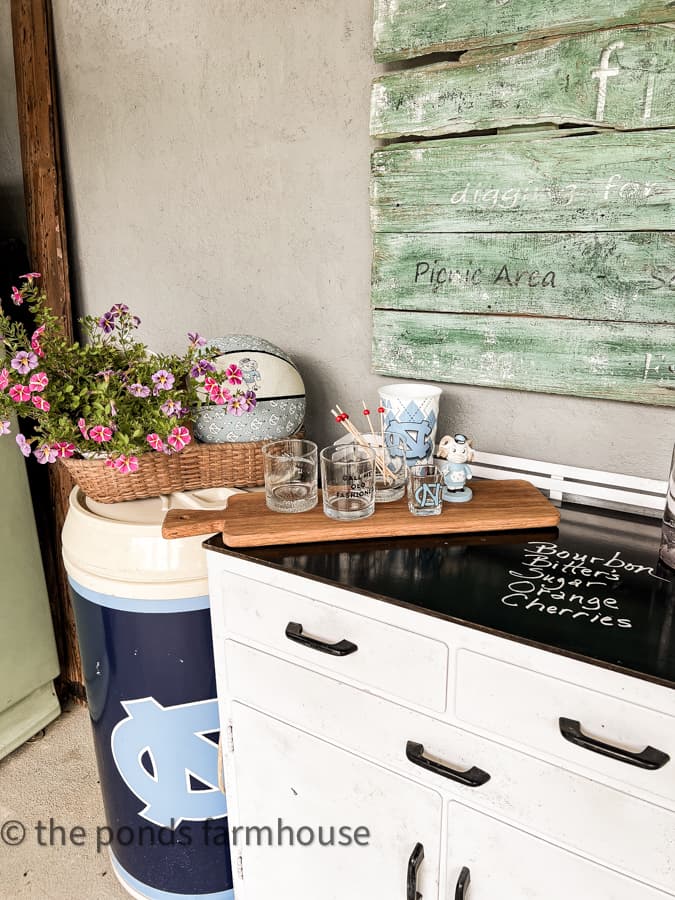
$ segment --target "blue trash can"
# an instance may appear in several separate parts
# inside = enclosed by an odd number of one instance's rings
[[[170,506],[222,508],[230,491],[222,489],[110,505],[94,503],[76,488],[70,496],[70,508],[63,532],[63,557],[70,581],[106,819],[96,836],[99,847],[108,849],[116,876],[131,895],[149,900],[192,898],[204,900],[233,900],[225,795],[219,784],[219,727],[205,558],[200,537],[167,542],[161,538],[161,521]]]

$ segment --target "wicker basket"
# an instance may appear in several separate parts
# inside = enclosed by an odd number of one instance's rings
[[[264,484],[263,459],[261,449],[265,441],[248,443],[192,444],[180,452],[169,455],[149,451],[139,456],[139,470],[132,474],[121,474],[105,465],[105,460],[58,459],[85,494],[93,500],[103,503],[113,503],[147,498],[175,492],[218,487],[250,487]]]

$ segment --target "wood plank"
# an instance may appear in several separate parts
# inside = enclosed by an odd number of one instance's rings
[[[525,315],[618,321],[675,323],[675,232],[615,232],[611,233],[515,234],[375,234],[372,283],[372,303],[375,308],[425,311]]]
[[[537,0],[474,0],[470,2],[453,2],[449,0],[374,0],[374,57],[379,63],[419,56],[426,53],[462,50],[470,48],[511,43],[520,40],[575,33],[641,23],[675,22],[675,4],[670,0],[566,0],[562,2],[544,2]]]
[[[66,333],[72,337],[74,330],[70,292],[64,197],[54,63],[52,11],[49,0],[11,0],[11,10],[19,124],[31,269],[40,272],[51,310],[62,319]],[[43,536],[41,545],[62,676],[57,684],[61,697],[72,696],[80,700],[84,698],[84,681],[67,579],[60,552],[60,536],[67,512],[72,482],[63,467],[50,467],[50,489],[44,503],[35,505],[39,528]]]
[[[472,482],[473,500],[464,504],[444,504],[442,515],[430,517],[414,516],[408,512],[407,499],[376,505],[375,513],[369,518],[348,522],[339,522],[324,515],[320,492],[318,506],[307,512],[293,515],[273,512],[267,508],[264,493],[234,495],[229,499],[227,509],[208,513],[190,510],[170,510],[165,519],[162,534],[169,539],[196,535],[222,530],[224,543],[231,547],[269,546],[399,536],[501,531],[556,526],[559,521],[559,511],[529,482],[522,480]]]
[[[675,199],[675,172],[672,165],[675,131],[666,129],[652,132],[607,133],[551,139],[545,133],[512,138],[507,136],[464,138],[398,144],[372,153],[371,205],[374,230],[388,232],[606,231],[672,228]]]
[[[595,32],[520,44],[490,52],[467,53],[456,63],[446,63],[386,74],[374,81],[371,104],[371,134],[382,139],[407,135],[429,136],[540,123],[603,124],[621,129],[654,128],[675,125],[675,108],[671,100],[675,89],[675,31],[670,24]]]
[[[374,311],[373,370],[386,375],[550,393],[602,398],[675,407],[675,326],[564,320],[529,317],[383,311]]]

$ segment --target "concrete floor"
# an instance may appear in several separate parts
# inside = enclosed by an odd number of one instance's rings
[[[31,898],[45,900],[120,900],[130,897],[118,883],[105,850],[96,854],[95,827],[105,825],[88,713],[84,707],[72,706],[47,728],[44,736],[26,744],[0,762],[0,900]],[[77,825],[84,829],[83,846],[60,845],[60,832],[53,830],[55,846],[49,846],[49,818],[68,832]],[[10,820],[22,823],[26,830],[25,838],[19,846],[9,846],[3,840],[3,828]],[[40,846],[36,825],[44,822],[43,841],[47,846]],[[10,828],[10,839],[18,833]]]

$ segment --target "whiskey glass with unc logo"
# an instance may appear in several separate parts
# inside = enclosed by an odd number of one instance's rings
[[[440,515],[442,511],[443,478],[440,469],[435,465],[416,465],[409,468],[408,481],[408,507],[411,514],[418,516],[429,516]]]

